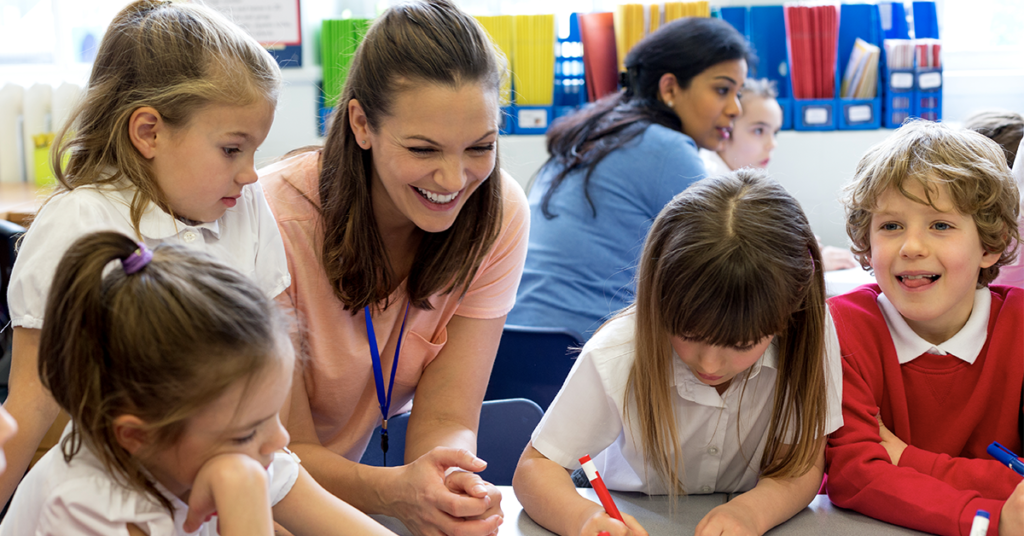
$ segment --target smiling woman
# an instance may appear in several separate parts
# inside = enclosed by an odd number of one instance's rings
[[[415,533],[493,534],[501,522],[500,492],[469,471],[448,471],[457,467],[473,472],[485,467],[473,454],[481,404],[505,317],[514,300],[525,256],[528,228],[526,197],[515,182],[498,168],[498,92],[506,65],[477,22],[446,0],[413,1],[388,9],[369,30],[355,54],[332,126],[322,150],[300,152],[261,171],[261,179],[283,235],[293,283],[286,293],[308,328],[296,336],[308,357],[302,374],[296,375],[288,424],[294,448],[312,475],[330,491],[366,511],[399,517]],[[405,460],[386,460],[386,441],[369,447],[385,450],[385,460],[398,467],[368,467],[357,464],[381,421],[407,410],[415,394],[405,447]]]

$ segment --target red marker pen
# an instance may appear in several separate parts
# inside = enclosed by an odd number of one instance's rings
[[[585,455],[579,459],[582,467],[608,515],[624,523],[624,521],[611,496],[589,455]]]

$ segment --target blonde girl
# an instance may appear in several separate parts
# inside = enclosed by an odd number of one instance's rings
[[[776,145],[776,137],[782,126],[783,118],[782,110],[776,99],[778,94],[774,82],[766,79],[747,79],[743,86],[740,101],[742,112],[736,119],[731,134],[717,151],[702,149],[700,153],[709,176],[747,167],[766,169]]]
[[[60,134],[52,159],[59,181],[58,191],[38,213],[23,241],[12,275],[8,294],[14,332],[10,395],[4,405],[22,426],[7,448],[11,469],[0,478],[0,502],[6,502],[58,412],[58,406],[40,385],[36,370],[40,331],[45,321],[44,308],[58,261],[72,241],[88,232],[112,229],[134,237],[152,247],[162,243],[175,243],[212,254],[257,282],[266,297],[278,296],[290,282],[279,232],[256,180],[254,153],[270,129],[280,85],[280,72],[274,60],[253,38],[212,10],[193,3],[143,0],[129,4],[113,19],[102,40],[84,98]]]
[[[809,504],[822,482],[824,437],[841,424],[839,355],[826,307],[820,256],[815,238],[797,201],[761,171],[743,170],[697,182],[670,202],[654,222],[641,256],[636,302],[613,318],[590,340],[523,454],[514,478],[515,493],[532,519],[561,535],[594,534],[606,530],[614,536],[646,533],[636,520],[627,516],[625,525],[609,517],[600,506],[576,493],[569,473],[579,467],[578,458],[591,453],[609,489],[657,494],[748,492],[712,510],[697,526],[696,535],[761,535]]]
[[[144,534],[149,535],[272,535],[272,517],[296,535],[337,533],[340,526],[349,534],[388,534],[384,528],[320,488],[289,453],[282,450],[289,438],[278,416],[289,392],[295,359],[288,336],[288,325],[268,298],[247,278],[208,255],[169,244],[152,250],[117,232],[99,232],[82,237],[72,245],[60,263],[47,306],[47,321],[42,332],[38,372],[42,383],[72,420],[58,447],[50,450],[30,471],[18,489],[0,529],[2,535]]]

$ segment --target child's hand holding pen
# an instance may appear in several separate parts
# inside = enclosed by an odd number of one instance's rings
[[[627,514],[622,514],[623,522],[609,516],[602,508],[598,507],[594,512],[583,524],[579,532],[580,536],[647,536],[646,530],[631,516]]]
[[[625,536],[631,534],[637,536],[646,536],[646,532],[633,517],[621,513],[616,506],[595,465],[588,454],[578,459],[588,479],[599,498],[602,506],[602,510],[594,510],[584,523],[580,535],[590,535],[597,532],[599,536]]]

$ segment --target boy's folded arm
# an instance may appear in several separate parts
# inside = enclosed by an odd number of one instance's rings
[[[901,458],[901,466],[893,465],[886,450],[881,444],[878,422],[874,414],[877,409],[870,387],[853,367],[844,361],[843,415],[845,425],[830,436],[826,453],[829,478],[827,484],[829,499],[838,506],[851,509],[880,520],[935,534],[968,534],[976,509],[981,508],[988,510],[992,516],[991,526],[998,527],[998,514],[1004,501],[983,498],[976,490],[960,490],[932,476],[902,465],[907,455],[913,455],[909,446]]]
[[[1001,499],[1009,496],[1020,482],[1022,477],[995,460],[975,458],[953,457],[946,454],[932,452],[909,445],[898,463],[902,467],[907,467],[940,480],[957,489],[976,490],[984,498]]]

